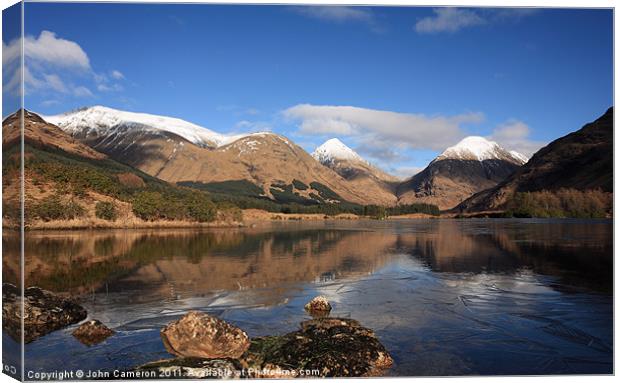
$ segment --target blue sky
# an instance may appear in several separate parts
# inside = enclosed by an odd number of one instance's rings
[[[492,137],[506,148],[529,153],[552,140],[577,129],[602,114],[613,102],[612,10],[354,7],[313,7],[122,4],[60,4],[26,3],[26,45],[32,46],[26,56],[26,108],[48,115],[87,105],[103,105],[120,109],[179,117],[220,132],[271,130],[289,137],[309,151],[328,138],[337,137],[377,165],[400,175],[407,175],[424,166],[446,147],[470,134]],[[11,41],[4,40],[2,48],[10,48]]]

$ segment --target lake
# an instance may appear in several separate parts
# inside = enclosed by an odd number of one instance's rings
[[[332,316],[355,318],[374,331],[396,361],[389,376],[460,375],[581,374],[613,372],[613,229],[611,220],[436,220],[283,222],[251,228],[202,230],[137,230],[53,232],[29,232],[26,243],[26,285],[77,295],[91,318],[95,318],[117,331],[116,335],[96,346],[87,347],[70,336],[76,325],[51,333],[25,346],[26,370],[46,371],[59,369],[106,370],[125,369],[150,361],[169,357],[158,334],[161,327],[193,309],[207,311],[241,327],[251,336],[283,334],[297,329],[299,322],[309,318],[302,306],[315,295],[325,295],[333,304]],[[17,254],[17,238],[3,236],[4,252]],[[4,263],[3,280],[12,281],[19,271]]]

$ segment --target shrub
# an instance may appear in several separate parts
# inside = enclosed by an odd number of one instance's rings
[[[33,216],[37,217],[45,221],[68,219],[73,219],[84,215],[85,211],[78,203],[72,200],[65,202],[62,199],[58,194],[54,194],[54,195],[44,198],[33,206],[32,211]]]
[[[364,207],[364,215],[370,216],[374,219],[386,219],[388,214],[386,209],[384,206],[372,205],[368,205]]]
[[[308,189],[308,185],[307,185],[301,181],[294,179],[292,182],[293,185],[296,189],[301,190],[306,190]]]
[[[132,210],[135,215],[144,220],[155,220],[163,217],[162,211],[164,206],[164,200],[162,195],[158,192],[141,192],[134,197],[132,205]]]
[[[611,193],[606,193],[599,190],[593,190],[581,191],[574,189],[561,189],[556,191],[520,192],[516,193],[506,204],[506,216],[547,218],[554,217],[562,218],[566,217],[575,218],[605,218],[611,211],[613,198]]]
[[[229,202],[222,202],[217,205],[217,209],[219,213],[220,218],[225,221],[239,222],[243,221],[243,213],[241,209],[233,204]]]
[[[111,221],[115,221],[118,217],[116,206],[113,202],[98,201],[95,206],[95,214],[97,218],[103,219]]]
[[[310,187],[318,192],[321,197],[325,199],[335,200],[339,201],[343,199],[335,192],[325,185],[318,182],[310,182]]]
[[[200,222],[207,222],[212,221],[216,218],[217,214],[217,210],[215,205],[204,193],[198,192],[191,192],[185,199],[184,204],[187,211],[189,217],[194,220]]]

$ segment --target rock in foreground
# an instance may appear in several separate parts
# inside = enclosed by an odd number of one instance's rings
[[[281,336],[262,337],[253,339],[250,347],[240,362],[247,368],[256,371],[275,371],[282,370],[307,371],[316,370],[318,374],[309,376],[334,377],[349,377],[376,376],[380,375],[393,364],[393,360],[382,344],[377,339],[373,331],[360,325],[357,321],[351,319],[329,318],[318,318],[301,323],[301,330]],[[258,373],[251,377],[278,377],[273,374]]]
[[[30,287],[24,290],[24,342],[28,343],[46,334],[85,319],[87,315],[86,310],[72,299],[61,297],[49,291],[34,287]],[[4,283],[2,289],[2,295],[3,327],[14,340],[21,341],[21,317],[20,292],[18,288],[12,284]]]
[[[314,315],[319,316],[325,316],[330,312],[332,308],[329,302],[326,297],[322,296],[318,296],[314,298],[304,306],[305,310]]]
[[[91,320],[80,325],[77,329],[73,331],[72,335],[82,343],[89,346],[100,343],[106,339],[110,336],[114,334],[114,331],[110,329],[98,320]]]
[[[239,358],[248,348],[250,344],[248,335],[242,330],[222,320],[204,313],[191,311],[180,319],[167,325],[160,333],[165,347],[171,354],[184,357],[209,358]]]

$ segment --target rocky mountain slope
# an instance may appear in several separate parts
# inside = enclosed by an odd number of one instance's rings
[[[170,182],[199,183],[205,184],[235,181],[248,181],[262,189],[264,197],[273,198],[275,193],[285,193],[293,199],[300,197],[299,201],[311,203],[324,202],[328,193],[332,198],[362,204],[393,204],[396,198],[389,190],[362,188],[355,182],[350,182],[332,170],[320,164],[300,147],[285,137],[267,132],[253,133],[231,136],[223,135],[181,120],[158,116],[124,112],[102,107],[91,107],[56,116],[46,116],[46,120],[54,123],[77,139],[119,161],[139,169],[151,175]],[[317,188],[331,191],[322,194]],[[294,181],[307,187],[296,187]],[[312,184],[321,185],[316,188],[308,187]]]
[[[521,154],[508,151],[497,144],[482,137],[471,136],[462,140],[454,146],[448,148],[429,164],[424,170],[400,184],[397,190],[398,202],[402,204],[421,202],[435,204],[441,209],[448,209],[453,207],[478,192],[494,186],[502,181],[516,170],[525,162],[526,158]]]
[[[553,191],[565,188],[581,190],[588,190],[599,189],[605,192],[613,192],[613,108],[609,108],[606,113],[595,121],[586,125],[579,130],[554,141],[534,154],[528,162],[505,180],[494,187],[476,194],[459,205],[455,210],[463,212],[498,210],[502,208],[515,192],[529,192],[545,190]]]
[[[24,189],[26,225],[31,228],[139,227],[159,224],[163,221],[178,221],[175,225],[184,224],[190,225],[209,224],[224,218],[220,213],[224,211],[210,201],[206,193],[173,185],[116,161],[75,139],[55,125],[48,123],[35,113],[24,111]],[[3,120],[3,216],[5,225],[11,226],[17,223],[20,216],[19,205],[21,160],[20,139],[20,119],[23,112],[19,111]]]
[[[24,110],[24,139],[25,143],[38,147],[46,146],[55,148],[65,152],[93,159],[102,159],[107,156],[94,150],[90,147],[71,137],[56,126],[49,124],[38,115],[34,113]],[[2,138],[4,148],[18,144],[21,137],[20,132],[21,110],[9,116],[3,121],[2,128],[3,137]]]

